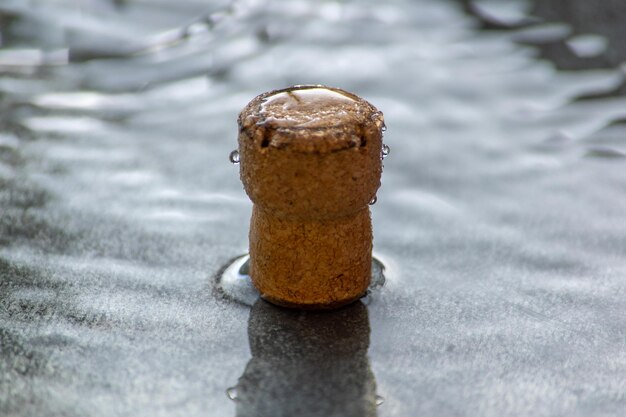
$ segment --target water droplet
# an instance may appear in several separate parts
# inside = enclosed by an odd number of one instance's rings
[[[349,121],[353,119],[354,106],[359,104],[359,98],[345,91],[319,85],[297,85],[285,90],[280,90],[273,94],[266,97],[262,102],[260,112],[264,119],[260,124],[270,123],[274,126],[285,127],[292,127],[297,126],[313,128],[326,126],[328,119],[326,115],[332,114],[332,118]]]
[[[234,401],[238,401],[237,391],[237,387],[235,386],[227,388],[226,393],[227,397],[231,400]]]
[[[240,156],[238,150],[234,150],[230,153],[229,158],[230,162],[234,164],[238,164],[240,161]]]
[[[385,266],[380,260],[373,256],[372,263],[372,274],[370,282],[370,286],[368,290],[369,293],[373,293],[380,290],[384,285],[386,280],[385,275]]]
[[[385,402],[385,398],[379,395],[376,395],[375,400],[376,407],[381,405]]]
[[[370,200],[369,205],[374,205],[377,201],[377,196],[375,196]]]
[[[390,151],[390,147],[388,145],[384,144],[383,143],[381,152],[382,156],[382,159],[389,155]]]
[[[382,129],[381,127],[382,132],[386,132],[387,131],[387,127],[385,123],[383,121]]]
[[[360,298],[361,303],[365,305],[365,306],[369,306],[372,302],[372,291],[368,289],[366,293]]]

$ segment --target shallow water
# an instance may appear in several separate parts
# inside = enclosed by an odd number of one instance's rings
[[[216,274],[215,280],[216,282],[215,287],[220,295],[232,301],[237,302],[251,307],[261,298],[260,294],[253,284],[249,273],[250,267],[249,262],[250,258],[249,254],[235,258],[226,264],[224,268]],[[371,278],[367,290],[361,298],[361,304],[368,305],[374,297],[378,297],[378,292],[384,285],[386,280],[385,275],[385,265],[374,255],[372,260],[371,269]]]
[[[626,104],[621,66],[625,56],[620,36],[622,9],[617,1],[606,2],[592,15],[579,0],[563,12],[555,2],[481,2],[479,11],[460,3],[435,1],[285,2],[258,0],[206,3],[192,0],[143,2],[9,0],[0,4],[0,72],[0,414],[20,416],[228,416],[273,415],[300,407],[300,415],[442,416],[455,415],[618,416],[626,407]],[[386,114],[385,142],[392,148],[373,212],[375,249],[386,267],[387,283],[366,307],[333,313],[335,321],[303,316],[310,326],[296,326],[292,315],[262,304],[252,309],[219,296],[214,278],[228,261],[246,251],[250,205],[228,156],[236,144],[238,111],[259,92],[309,82],[336,86],[363,96]],[[530,11],[559,24],[520,24]],[[332,366],[318,369],[322,357]],[[334,349],[323,343],[338,339]]]

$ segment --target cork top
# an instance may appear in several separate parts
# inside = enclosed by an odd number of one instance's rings
[[[249,103],[239,115],[239,130],[244,133],[260,147],[285,148],[301,152],[326,153],[354,147],[365,146],[369,130],[380,130],[384,123],[382,113],[365,100],[344,90],[317,85],[302,85],[265,93],[258,96]]]

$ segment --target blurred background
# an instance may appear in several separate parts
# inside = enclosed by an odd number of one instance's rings
[[[620,0],[500,0],[280,1],[120,0],[0,0],[0,415],[7,416],[383,416],[620,416],[626,409],[626,45],[626,3]],[[236,115],[250,99],[264,91],[307,83],[333,85],[364,97],[385,113],[389,154],[373,215],[376,255],[386,266],[386,285],[358,306],[335,313],[334,319],[292,315],[258,303],[252,308],[222,296],[218,275],[233,257],[246,253],[250,205],[228,156],[236,146]]]

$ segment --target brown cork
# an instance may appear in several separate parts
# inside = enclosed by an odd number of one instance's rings
[[[366,292],[371,275],[372,230],[368,203],[373,200],[380,186],[383,114],[365,100],[343,90],[319,86],[296,86],[261,94],[251,101],[239,115],[239,154],[241,179],[248,195],[254,204],[250,229],[250,275],[255,286],[266,300],[279,305],[300,308],[334,308],[353,302]]]

